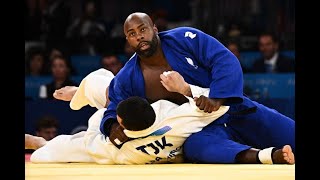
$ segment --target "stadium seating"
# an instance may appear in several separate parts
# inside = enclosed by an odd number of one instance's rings
[[[101,56],[80,55],[79,55],[74,55],[70,57],[71,64],[74,69],[75,70],[77,75],[81,76],[85,76],[91,72],[100,68],[101,66],[100,64]]]
[[[39,92],[40,86],[51,82],[52,80],[52,76],[38,76],[40,77],[25,76],[25,98],[27,99],[36,100],[34,99],[39,99]],[[72,76],[71,79],[72,80],[78,84],[80,84],[80,83],[83,78],[83,76]]]
[[[241,58],[241,62],[242,64],[245,68],[249,68],[249,70],[252,66],[255,60],[261,57],[261,56],[260,52],[256,51],[245,51],[240,53]],[[291,58],[295,59],[295,51],[291,51],[287,50],[289,51],[283,51],[280,53]]]

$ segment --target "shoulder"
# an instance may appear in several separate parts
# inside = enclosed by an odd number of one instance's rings
[[[166,31],[160,32],[159,35],[160,39],[162,37],[166,37],[179,38],[189,36],[193,34],[203,34],[205,33],[200,30],[192,27],[180,27],[172,29]]]
[[[179,27],[175,28],[165,31],[162,32],[171,33],[176,33],[189,31],[198,32],[203,32],[200,30],[192,27],[182,26],[184,27]]]
[[[162,43],[164,43],[178,51],[185,50],[191,50],[199,45],[200,41],[203,42],[203,39],[210,37],[198,29],[190,27],[179,27],[166,31],[160,32],[159,35],[160,38]]]

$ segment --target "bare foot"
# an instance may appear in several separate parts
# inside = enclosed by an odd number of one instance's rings
[[[272,156],[273,163],[276,164],[294,164],[295,162],[295,158],[290,145],[286,145],[281,149],[279,149],[274,152]]]
[[[71,100],[76,92],[78,88],[79,87],[73,86],[66,86],[64,87],[63,87],[57,90],[55,90],[54,94],[53,92],[53,97],[59,100],[67,101],[71,101]]]
[[[46,144],[47,141],[42,137],[32,136],[34,135],[25,134],[25,149],[34,149],[34,150],[38,149]]]

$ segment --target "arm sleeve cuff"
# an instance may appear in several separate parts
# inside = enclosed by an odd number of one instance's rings
[[[100,130],[104,135],[109,137],[111,128],[111,125],[116,122],[116,119],[112,118],[104,117],[106,118],[103,118],[101,123],[100,126]]]

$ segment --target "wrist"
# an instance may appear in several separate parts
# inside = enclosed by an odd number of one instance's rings
[[[112,127],[115,123],[117,123],[116,119],[112,118],[108,119],[108,120],[104,122],[103,126],[104,132],[103,134],[107,136],[110,136],[110,134]]]
[[[183,87],[180,93],[186,96],[192,96],[190,85],[187,83],[186,82],[183,86]]]

